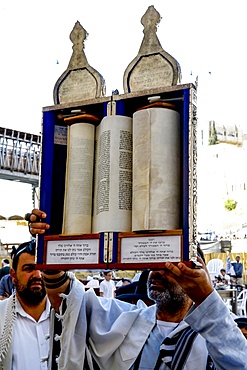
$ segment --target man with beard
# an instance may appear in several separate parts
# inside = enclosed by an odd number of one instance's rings
[[[148,307],[140,300],[135,306],[115,299],[110,300],[103,297],[97,297],[92,290],[85,291],[83,286],[72,273],[68,273],[66,283],[63,279],[64,271],[44,271],[47,293],[54,308],[58,312],[63,323],[63,329],[60,337],[61,351],[58,360],[58,368],[69,370],[82,370],[85,362],[85,355],[89,350],[95,364],[89,369],[112,370],[170,370],[204,370],[209,369],[208,354],[209,352],[217,370],[247,370],[246,360],[247,342],[231,316],[226,306],[214,289],[208,272],[202,259],[197,257],[202,266],[198,269],[191,268],[182,263],[175,265],[164,261],[164,269],[150,272],[148,280],[148,296],[157,303]],[[34,210],[27,216],[31,233],[44,234],[45,230],[49,229],[49,225],[39,221],[46,217],[45,213],[39,210]],[[61,309],[63,300],[67,303],[65,312]],[[58,284],[59,276],[63,284]]]
[[[22,369],[29,370],[44,370],[48,369],[49,336],[50,308],[50,304],[47,298],[41,271],[35,269],[35,241],[22,243],[13,254],[12,266],[10,273],[13,282],[15,286],[15,290],[9,298],[0,302],[0,369],[9,370],[18,370]]]
[[[207,349],[205,340],[202,336],[197,334],[184,320],[186,315],[192,307],[193,302],[176,281],[169,278],[165,270],[159,270],[150,272],[147,284],[149,298],[154,300],[156,304],[156,315],[158,332],[156,334],[156,338],[152,340],[152,335],[150,335],[149,341],[156,341],[159,346],[155,354],[156,361],[152,365],[154,369],[203,369],[210,369],[212,365]],[[148,361],[145,357],[143,360]]]

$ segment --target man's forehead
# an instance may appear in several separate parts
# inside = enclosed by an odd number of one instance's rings
[[[19,263],[17,263],[22,265],[25,264],[35,264],[35,256],[28,253],[23,252],[19,257]]]

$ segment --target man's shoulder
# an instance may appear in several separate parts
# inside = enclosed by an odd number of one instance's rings
[[[5,274],[2,278],[0,282],[1,283],[2,282],[6,282],[8,280],[12,280],[10,276],[10,274]]]
[[[3,315],[7,307],[9,298],[5,298],[7,299],[0,300],[0,318],[2,315],[2,313]],[[1,322],[1,318],[0,320]]]
[[[5,307],[7,305],[8,297],[7,299],[1,300],[0,301],[0,305],[1,309],[0,310],[0,315],[2,311],[1,311],[3,307]]]
[[[0,276],[5,276],[3,275],[9,274],[10,270],[10,266],[5,266],[1,268],[0,271]]]

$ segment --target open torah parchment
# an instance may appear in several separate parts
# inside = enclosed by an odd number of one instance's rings
[[[82,122],[80,123],[75,123],[68,127],[67,154],[66,172],[65,193],[64,203],[63,226],[62,233],[67,234],[91,233],[92,205],[93,174],[94,158],[94,149],[95,127],[93,124]]]
[[[65,198],[64,201],[63,234],[69,234],[94,233],[116,231],[131,231],[131,210],[132,188],[132,119],[124,116],[106,116],[96,128],[93,124],[82,122],[73,124],[68,127],[68,143],[67,152]]]
[[[149,230],[173,230],[179,228],[180,212],[180,174],[181,170],[180,147],[180,114],[174,110],[159,107],[145,109],[135,112],[132,119],[124,116],[105,116],[97,127],[90,123],[80,122],[68,126],[68,137],[63,225],[63,234],[86,234],[104,232],[127,232]]]
[[[172,109],[162,108],[153,108],[143,109],[134,113],[133,118],[133,189],[132,212],[132,231],[151,230],[173,230],[179,228],[180,204],[180,135],[180,117],[179,113]]]

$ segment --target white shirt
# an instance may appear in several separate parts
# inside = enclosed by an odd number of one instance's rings
[[[116,289],[114,281],[110,280],[109,281],[105,280],[103,280],[100,284],[100,292],[103,292],[103,297],[106,298],[114,298],[114,293]]]
[[[226,280],[229,285],[230,282],[230,276],[227,274],[224,275],[220,274],[221,278]]]
[[[50,304],[47,299],[46,309],[42,314],[38,322],[24,311],[18,300],[16,301],[17,308],[17,318],[14,323],[13,334],[12,370],[47,370],[47,364],[49,349],[49,328]]]
[[[158,320],[157,321],[157,326],[161,335],[165,338],[174,330],[177,325],[178,327],[178,323],[173,322],[169,322]]]

